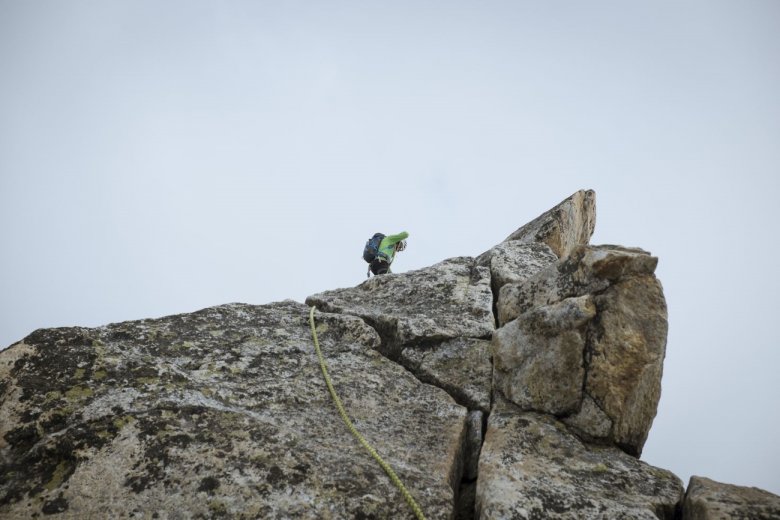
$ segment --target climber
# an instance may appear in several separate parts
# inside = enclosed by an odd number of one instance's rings
[[[372,273],[376,275],[390,273],[390,265],[392,264],[396,252],[404,251],[406,247],[406,239],[410,235],[405,231],[394,235],[386,236],[380,233],[376,233],[372,238],[368,240],[364,249],[363,257],[365,261],[369,263],[368,277]]]

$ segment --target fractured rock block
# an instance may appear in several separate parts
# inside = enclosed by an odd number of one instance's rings
[[[617,280],[634,276],[654,274],[658,259],[637,248],[627,248],[620,246],[602,245],[577,247],[570,256],[544,269],[525,281],[517,284],[505,284],[500,290],[497,305],[499,326],[507,323],[532,307],[553,303],[566,298],[601,292]]]
[[[493,339],[494,387],[510,400],[525,410],[534,410],[555,415],[569,415],[580,408],[585,370],[583,357],[586,325],[597,311],[589,295],[577,298],[569,298],[555,304],[534,308],[496,331]]]
[[[444,389],[460,403],[472,410],[478,409],[488,414],[491,403],[492,369],[489,341],[470,338],[460,338],[447,341],[430,348],[410,347],[403,349],[400,359],[401,363],[412,371],[420,380]]]
[[[551,416],[521,411],[512,405],[500,404],[488,418],[488,427],[480,458],[476,502],[477,517],[481,520],[504,519],[569,518],[588,519],[625,518],[654,520],[675,518],[676,509],[683,496],[682,482],[672,472],[653,467],[613,447],[586,445]]]
[[[489,267],[492,280],[492,289],[496,299],[500,290],[504,285],[521,283],[545,268],[557,262],[558,258],[549,246],[543,243],[527,243],[519,241],[512,241],[499,244],[478,258],[478,264]]]
[[[520,284],[508,284],[501,288],[498,305],[500,327],[494,335],[496,390],[524,409],[542,411],[558,416],[586,439],[616,444],[630,454],[640,454],[657,409],[667,333],[667,310],[661,286],[653,274],[658,260],[642,250],[613,246],[583,246],[575,249],[570,256],[547,268]],[[588,301],[592,310],[579,318],[572,303],[584,298]],[[544,381],[545,373],[551,380]]]
[[[587,354],[588,362],[585,391],[613,423],[611,439],[630,453],[639,455],[656,414],[661,392],[661,381],[668,329],[666,305],[661,286],[657,279],[651,276],[639,276],[620,281],[595,298],[599,319],[594,323]]]

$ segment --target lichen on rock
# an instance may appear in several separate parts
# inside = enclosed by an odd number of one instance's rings
[[[234,516],[275,518],[370,517],[403,517],[409,508],[385,474],[342,424],[326,390],[315,355],[307,321],[308,307],[292,301],[262,306],[234,304],[210,308],[195,313],[91,329],[58,329],[37,332],[0,354],[0,366],[9,383],[2,397],[3,434],[0,449],[0,515],[14,517],[59,513],[76,517],[116,517],[129,512],[174,512],[191,517]],[[356,425],[403,479],[431,518],[448,518],[452,512],[467,425],[466,412],[443,391],[423,383],[378,353],[379,336],[359,318],[319,313],[320,340],[336,386]],[[106,375],[88,379],[100,371]]]

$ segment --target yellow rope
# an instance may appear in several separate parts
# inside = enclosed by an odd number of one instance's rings
[[[329,391],[343,420],[353,435],[360,443],[368,451],[384,470],[402,494],[418,519],[419,520],[425,520],[425,516],[417,503],[390,466],[384,461],[376,451],[356,429],[349,418],[334,388],[328,373],[324,359],[320,349],[316,332],[314,317],[315,307],[313,305],[310,312],[310,323],[316,351],[324,378]]]

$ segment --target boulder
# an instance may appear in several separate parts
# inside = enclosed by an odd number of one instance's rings
[[[401,518],[412,516],[409,507],[385,473],[343,424],[327,391],[313,347],[306,306],[290,301],[263,306],[230,304],[176,316],[111,325],[94,329],[78,328],[38,330],[0,355],[0,518],[26,518],[57,513],[70,518],[117,518],[123,516],[289,518]],[[333,382],[357,428],[390,464],[430,518],[451,518],[460,480],[468,413],[439,388],[422,384],[406,370],[377,353],[380,340],[375,331],[356,317],[317,313],[318,334]]]
[[[640,455],[657,410],[667,335],[667,309],[660,284],[653,274],[658,259],[641,250],[612,246],[580,246],[570,256],[541,271],[521,284],[508,284],[501,289],[498,305],[500,326],[493,338],[495,389],[524,409],[555,414],[588,440],[616,444],[630,454]]]
[[[614,447],[589,446],[568,431],[565,425],[548,415],[520,411],[509,404],[495,407],[488,420],[488,427],[480,458],[476,495],[476,517],[481,520],[500,519],[601,519],[622,518],[655,520],[660,519],[673,519],[683,495],[682,481],[670,472],[650,466]]]
[[[690,479],[683,506],[683,520],[775,520],[780,518],[780,496],[776,495],[755,487],[747,487],[721,483],[702,477],[694,476]]]
[[[444,389],[460,404],[472,410],[478,409],[488,414],[491,403],[492,379],[493,366],[491,362],[490,341],[471,338],[458,338],[446,341],[429,348],[409,347],[404,349],[401,354],[400,362],[414,373],[420,380]]]
[[[405,273],[376,276],[355,287],[327,291],[308,297],[306,303],[326,312],[338,313],[359,316],[378,331],[382,338],[381,351],[392,359],[398,359],[404,347],[416,345],[436,343],[460,337],[489,339],[495,327],[495,322],[492,310],[493,300],[490,282],[490,272],[488,268],[476,265],[474,259],[469,257],[459,257],[446,260],[430,267]]]

